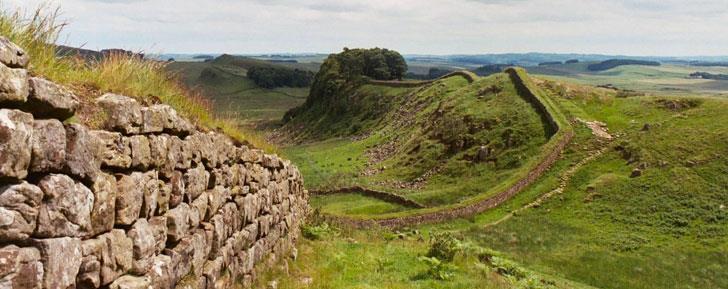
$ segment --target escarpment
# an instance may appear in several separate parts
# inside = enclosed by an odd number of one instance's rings
[[[165,104],[144,106],[132,98],[107,93],[94,100],[104,113],[103,129],[95,129],[67,120],[79,106],[79,100],[72,92],[59,85],[44,79],[30,76],[27,70],[30,60],[20,47],[1,37],[0,42],[0,288],[230,288],[238,285],[249,286],[254,278],[256,265],[292,255],[300,224],[308,209],[308,196],[298,169],[288,161],[233,142],[229,137],[218,133],[198,131],[192,123]]]

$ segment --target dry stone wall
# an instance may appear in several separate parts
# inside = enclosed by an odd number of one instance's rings
[[[298,169],[288,161],[236,143],[222,134],[201,132],[167,105],[144,106],[132,98],[107,93],[95,100],[105,115],[104,131],[61,120],[73,115],[80,102],[72,92],[45,79],[29,76],[27,69],[29,57],[17,46],[0,36],[0,288],[42,288],[46,289],[89,288],[133,289],[150,288],[229,288],[240,282],[245,286],[253,282],[255,265],[294,254],[299,225],[307,210],[308,193],[303,189],[303,181]]]

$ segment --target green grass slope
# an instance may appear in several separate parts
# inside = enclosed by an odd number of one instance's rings
[[[329,116],[321,116],[320,122],[329,124],[327,131],[330,137],[321,140],[284,148],[283,154],[298,164],[307,181],[308,188],[321,190],[358,185],[397,193],[430,207],[456,204],[480,194],[495,193],[492,189],[529,166],[553,133],[533,106],[519,94],[509,76],[504,73],[470,82],[459,76],[442,79],[430,85],[414,88],[398,88],[376,85],[363,85],[352,93],[353,106],[358,108],[338,117],[334,123]],[[351,209],[331,200],[334,196],[313,197],[313,204],[321,204],[324,211],[335,214]],[[375,205],[369,215],[386,213]],[[402,208],[390,208],[390,212],[399,212]],[[357,215],[366,215],[366,210],[359,210]],[[482,149],[488,153],[477,156]],[[358,206],[358,200],[348,205]]]
[[[608,142],[595,138],[590,129],[578,123],[574,124],[576,136],[559,161],[537,182],[499,207],[470,218],[394,231],[371,229],[355,231],[343,228],[322,238],[301,241],[299,260],[292,263],[289,277],[272,274],[267,278],[280,280],[283,288],[587,288],[728,288],[728,140],[728,101],[720,98],[692,97],[618,97],[614,91],[548,81],[536,81],[535,85],[570,118],[605,121],[615,140]],[[546,282],[524,284],[524,278],[517,278],[501,264],[483,266],[476,254],[461,253],[450,264],[455,266],[453,280],[417,279],[428,267],[416,259],[430,250],[430,232],[450,231],[464,243],[497,250],[507,259],[543,278]],[[563,189],[533,208],[518,210],[556,188],[572,167],[602,149],[604,153],[577,168]],[[641,176],[631,177],[634,168],[642,168]],[[516,214],[509,218],[503,218],[517,210]]]
[[[229,56],[223,56],[211,62],[174,62],[167,65],[167,70],[179,77],[187,87],[199,90],[211,101],[214,113],[220,117],[235,120],[239,125],[266,128],[265,127],[278,124],[286,111],[303,103],[308,93],[308,88],[296,88],[282,87],[271,89],[261,88],[246,76],[247,68],[256,65],[271,65],[266,61]]]

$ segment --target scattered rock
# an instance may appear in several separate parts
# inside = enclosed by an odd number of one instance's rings
[[[641,176],[642,174],[642,170],[638,168],[634,168],[636,169],[633,169],[630,175],[631,178],[635,178]]]
[[[651,129],[651,125],[649,123],[645,123],[642,128],[641,131],[649,131]]]

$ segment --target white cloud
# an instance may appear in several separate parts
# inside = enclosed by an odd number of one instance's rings
[[[645,55],[726,55],[728,36],[724,31],[728,24],[728,7],[723,0],[698,0],[689,2],[674,0],[511,0],[381,0],[361,1],[339,0],[207,0],[55,0],[71,23],[66,32],[71,45],[85,44],[92,49],[114,47],[138,50],[170,52],[224,52],[243,53],[266,52],[333,52],[345,47],[388,47],[407,53],[474,53],[539,51],[544,52],[567,52]],[[4,0],[3,7],[33,8],[44,0]]]

